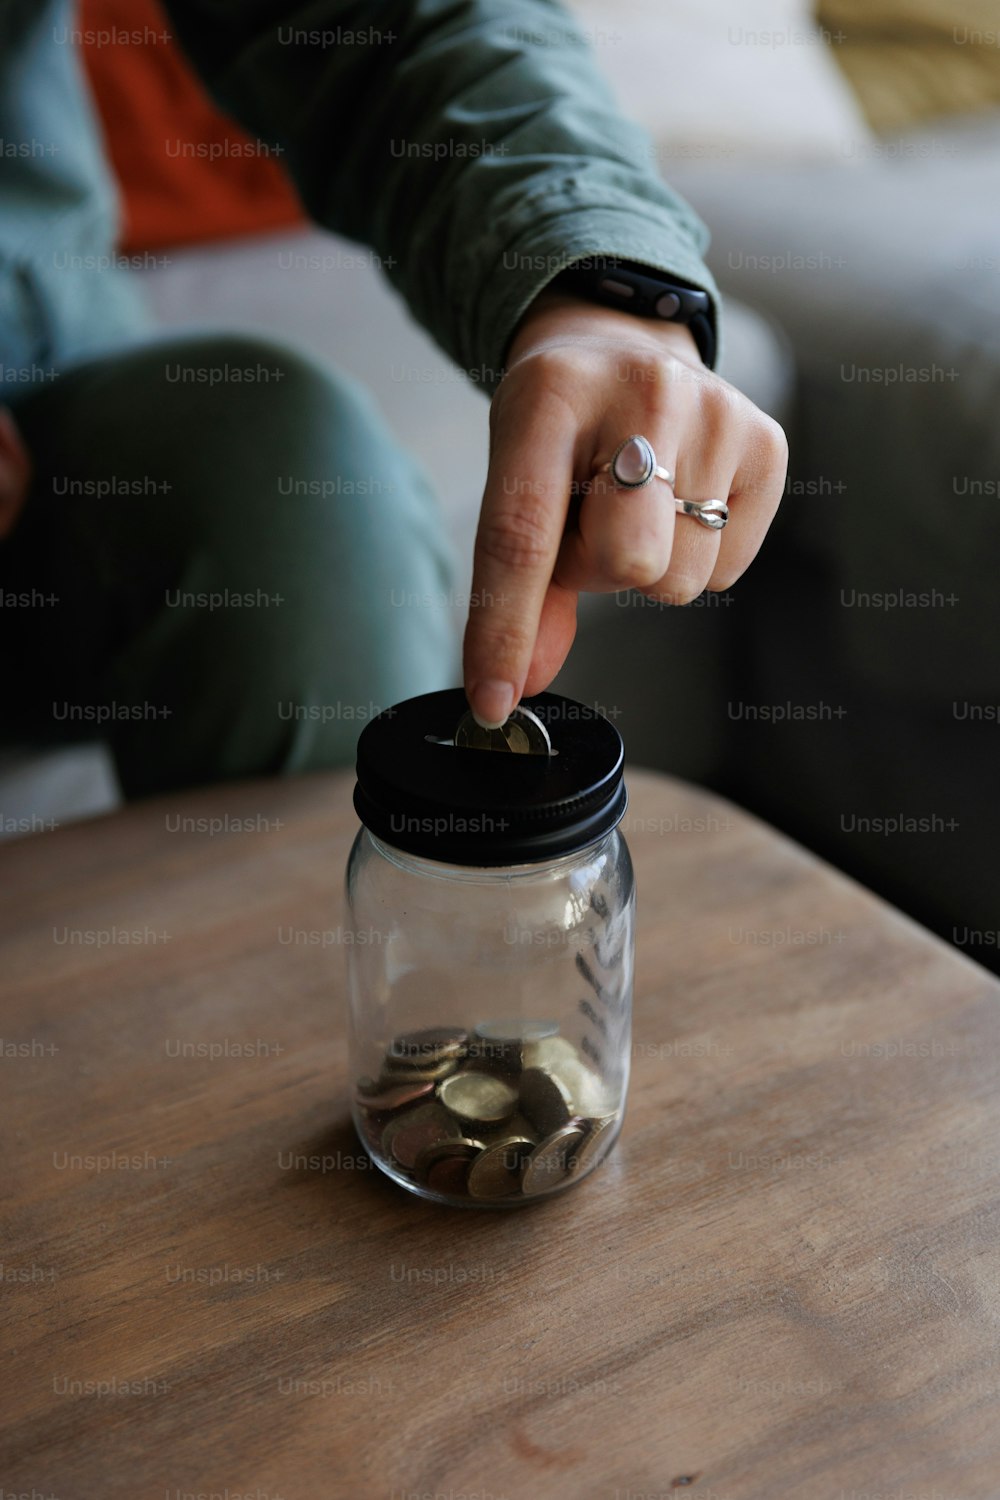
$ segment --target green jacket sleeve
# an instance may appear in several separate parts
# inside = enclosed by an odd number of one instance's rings
[[[528,304],[566,264],[593,254],[617,255],[642,262],[717,296],[701,257],[708,235],[691,210],[656,174],[650,139],[621,115],[571,16],[552,0],[186,0],[166,0],[181,43],[220,104],[259,139],[277,146],[309,213],[319,224],[372,247],[413,313],[445,350],[487,390],[495,389],[512,332]]]

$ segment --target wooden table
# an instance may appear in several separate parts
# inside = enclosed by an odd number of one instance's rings
[[[763,825],[702,792],[637,772],[626,822],[641,891],[634,1066],[629,1115],[615,1155],[580,1189],[513,1213],[449,1210],[413,1199],[365,1163],[348,1122],[340,945],[342,869],[355,825],[346,775],[242,786],[161,801],[4,849],[3,1058],[5,1383],[0,1492],[70,1500],[178,1500],[199,1492],[232,1500],[426,1500],[647,1500],[683,1492],[701,1500],[973,1500],[1000,1495],[1000,1089],[1000,986],[988,974]]]

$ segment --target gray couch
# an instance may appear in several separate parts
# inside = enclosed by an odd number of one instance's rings
[[[583,697],[637,648],[648,654],[648,697],[670,703],[658,745],[637,726],[628,741],[641,758],[711,782],[810,845],[992,967],[999,966],[1000,886],[994,853],[1000,832],[996,777],[1000,731],[998,556],[1000,552],[1000,328],[1000,116],[948,122],[880,144],[860,160],[794,167],[678,163],[673,179],[713,228],[711,263],[725,291],[772,319],[786,334],[798,369],[788,494],[764,552],[735,590],[730,608],[625,621],[604,610],[603,665],[592,675],[587,655],[564,676]]]

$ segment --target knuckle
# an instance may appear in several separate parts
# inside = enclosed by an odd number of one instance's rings
[[[723,427],[746,420],[747,410],[750,404],[740,392],[723,380],[716,378],[705,386],[702,398],[707,410],[707,415],[716,426]]]
[[[654,425],[665,422],[676,415],[680,404],[685,401],[685,389],[693,383],[697,385],[701,377],[679,361],[671,361],[650,352],[643,351],[619,358],[616,368],[616,379],[630,386],[630,394],[641,403],[642,421]]]
[[[783,472],[788,460],[788,443],[784,430],[775,420],[760,412],[755,437],[755,441],[763,461],[768,469]]]
[[[664,586],[656,591],[656,598],[661,602],[675,606],[681,606],[692,603],[704,590],[703,582],[688,575],[678,575],[670,574],[664,582]]]
[[[537,567],[547,562],[551,551],[545,512],[542,506],[507,506],[490,517],[481,521],[477,537],[477,549],[482,557],[506,567],[525,569]]]
[[[536,375],[557,386],[564,380],[574,378],[578,372],[581,361],[579,355],[573,348],[563,345],[554,345],[537,349],[524,362],[525,366],[533,369]]]
[[[575,416],[575,405],[578,398],[583,362],[577,350],[559,346],[535,350],[521,357],[504,376],[497,388],[490,407],[490,430],[495,434],[502,419],[510,413],[517,413],[522,406],[536,407],[542,397],[550,407],[561,407]]]
[[[659,390],[669,379],[668,363],[650,351],[638,350],[618,356],[616,370],[617,378],[624,383],[634,384],[642,388],[647,388],[652,392]]]
[[[650,551],[624,545],[607,547],[602,550],[597,559],[600,574],[607,583],[616,589],[634,588],[640,590],[651,588],[664,576],[665,564]]]

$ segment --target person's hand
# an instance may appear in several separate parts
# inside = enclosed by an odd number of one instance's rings
[[[9,408],[0,406],[0,539],[4,538],[13,527],[20,513],[27,495],[32,471],[31,460]]]
[[[548,290],[535,301],[516,332],[490,414],[490,461],[476,542],[471,606],[464,647],[464,680],[471,708],[481,723],[496,727],[520,699],[545,690],[562,665],[575,635],[577,593],[635,589],[662,603],[687,604],[706,589],[725,590],[742,574],[757,553],[783,493],[788,449],[781,427],[704,366],[687,327],[652,322]],[[593,470],[633,433],[651,442],[658,464],[676,474],[673,487],[658,478],[639,490],[624,490]],[[730,522],[719,532],[675,511],[674,497],[729,500]]]

